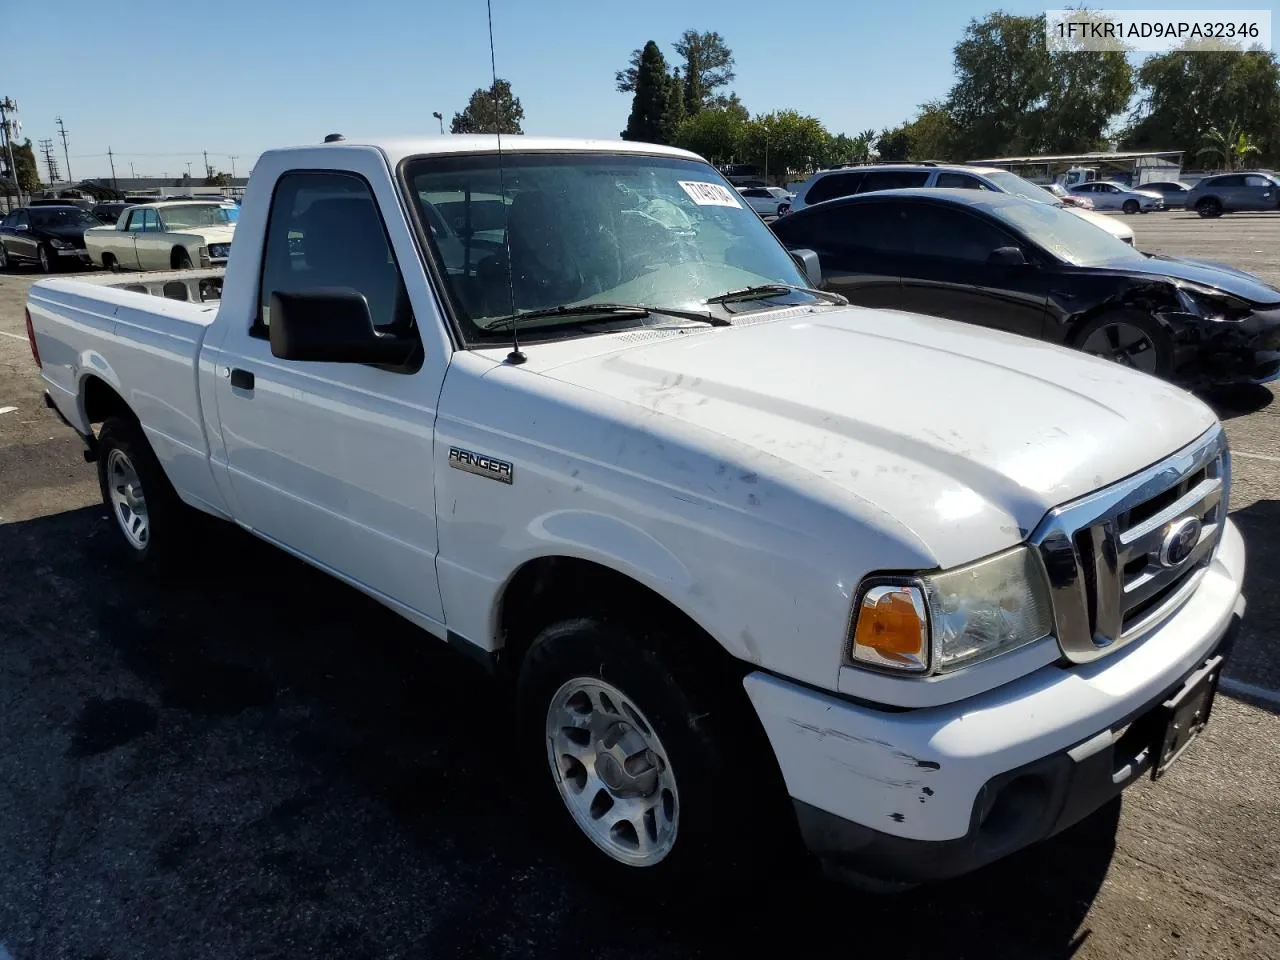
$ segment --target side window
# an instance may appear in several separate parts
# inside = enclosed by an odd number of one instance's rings
[[[864,193],[882,190],[906,188],[923,186],[927,181],[929,176],[928,172],[906,171],[895,171],[873,171],[866,174],[858,192]]]
[[[784,243],[792,249],[811,246],[821,251],[863,251],[869,253],[891,254],[907,252],[910,247],[903,229],[904,219],[901,205],[882,203],[857,203],[838,206],[779,220],[773,227]]]
[[[926,204],[912,204],[908,217],[908,225],[914,252],[918,256],[977,262],[986,262],[992,251],[1000,247],[1018,245],[1014,239],[978,217],[958,210]]]
[[[159,232],[161,228],[158,211],[154,210],[145,210],[144,217],[142,225],[142,229],[147,232]]]
[[[818,180],[810,189],[804,199],[806,204],[815,204],[833,198],[851,195],[859,191],[859,185],[864,175],[859,172],[856,173],[831,174]]]
[[[975,177],[966,174],[947,172],[942,172],[937,175],[936,186],[940,188],[985,189],[985,185]]]
[[[1245,185],[1251,187],[1267,187],[1271,186],[1271,182],[1264,176],[1254,174],[1245,176]]]
[[[1244,185],[1244,177],[1236,175],[1220,177],[1210,181],[1209,186],[1216,188],[1232,188]]]
[[[749,198],[770,198],[771,194],[766,190],[759,188],[753,188],[742,191],[742,196]]]
[[[15,221],[13,225],[14,227],[29,226],[29,214],[25,211],[20,211],[15,214]]]
[[[138,210],[134,210],[129,213],[125,226],[127,230],[132,231],[140,229],[143,215],[143,211]]]
[[[270,299],[273,292],[302,292],[325,288],[349,288],[364,295],[375,327],[408,335],[415,328],[406,288],[372,191],[363,179],[353,174],[329,172],[298,172],[282,175],[276,186],[269,213],[259,292],[259,315],[250,332],[265,339],[270,321]]]

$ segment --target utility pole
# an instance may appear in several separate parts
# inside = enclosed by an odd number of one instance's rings
[[[208,178],[212,176],[212,171],[209,165],[208,159],[208,155],[207,150],[203,151],[204,163],[205,168],[206,172],[205,176]]]
[[[230,160],[231,166],[231,175],[234,180],[236,176],[235,163],[238,158],[238,155],[228,155]]]
[[[66,161],[67,181],[73,181],[69,160],[69,155],[67,141],[67,133],[62,118],[58,117],[56,120],[64,150],[64,158]]]
[[[443,116],[441,112],[433,112],[431,115],[439,121],[439,126],[440,134],[443,135]]]
[[[8,119],[8,114],[17,112],[18,108],[16,103],[11,98],[5,97],[0,100],[0,127],[3,131],[8,160],[10,176],[14,183],[20,206],[25,206],[25,201],[15,163],[12,147],[12,137],[18,124]]]
[[[108,149],[108,154],[112,177],[112,188],[118,193],[118,183],[115,172],[113,154],[110,145]]]
[[[37,142],[45,162],[51,186],[61,180],[54,153],[53,139],[43,139]]]
[[[191,177],[191,170],[192,164],[189,162],[186,163],[187,171],[187,176],[189,180]]]

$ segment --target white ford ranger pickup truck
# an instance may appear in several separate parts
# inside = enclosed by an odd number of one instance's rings
[[[899,885],[958,875],[1058,832],[1144,776],[1161,776],[1207,722],[1225,655],[1243,612],[1244,544],[1227,515],[1231,465],[1223,429],[1209,409],[1183,390],[1114,364],[1016,336],[909,314],[853,308],[818,287],[821,266],[808,250],[789,255],[731,185],[700,157],[668,147],[610,142],[457,136],[394,142],[335,142],[267,152],[254,167],[225,276],[215,270],[40,281],[30,289],[27,324],[50,404],[84,440],[125,555],[155,566],[201,546],[186,523],[197,511],[230,521],[355,587],[512,679],[519,739],[547,816],[597,868],[654,891],[696,878],[741,876],[798,837],[837,873]]]

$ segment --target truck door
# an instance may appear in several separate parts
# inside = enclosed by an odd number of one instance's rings
[[[284,172],[276,182],[267,219],[257,302],[223,300],[217,321],[224,331],[221,345],[206,353],[215,366],[215,395],[236,519],[262,535],[345,578],[412,617],[444,622],[435,566],[437,547],[433,470],[433,435],[437,401],[447,360],[434,340],[431,357],[421,352],[415,365],[395,369],[358,363],[284,361],[272,356],[268,338],[271,294],[340,287],[364,294],[376,326],[393,326],[421,340],[414,311],[435,324],[423,270],[404,223],[398,222],[395,249],[379,206],[402,219],[386,168],[370,156],[367,170]],[[409,301],[402,265],[411,264],[420,298]],[[385,194],[377,198],[371,181]]]

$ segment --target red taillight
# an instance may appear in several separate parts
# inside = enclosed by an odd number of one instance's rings
[[[37,345],[30,312],[29,308],[24,309],[26,330],[32,355],[35,362],[38,367],[42,367]]]

